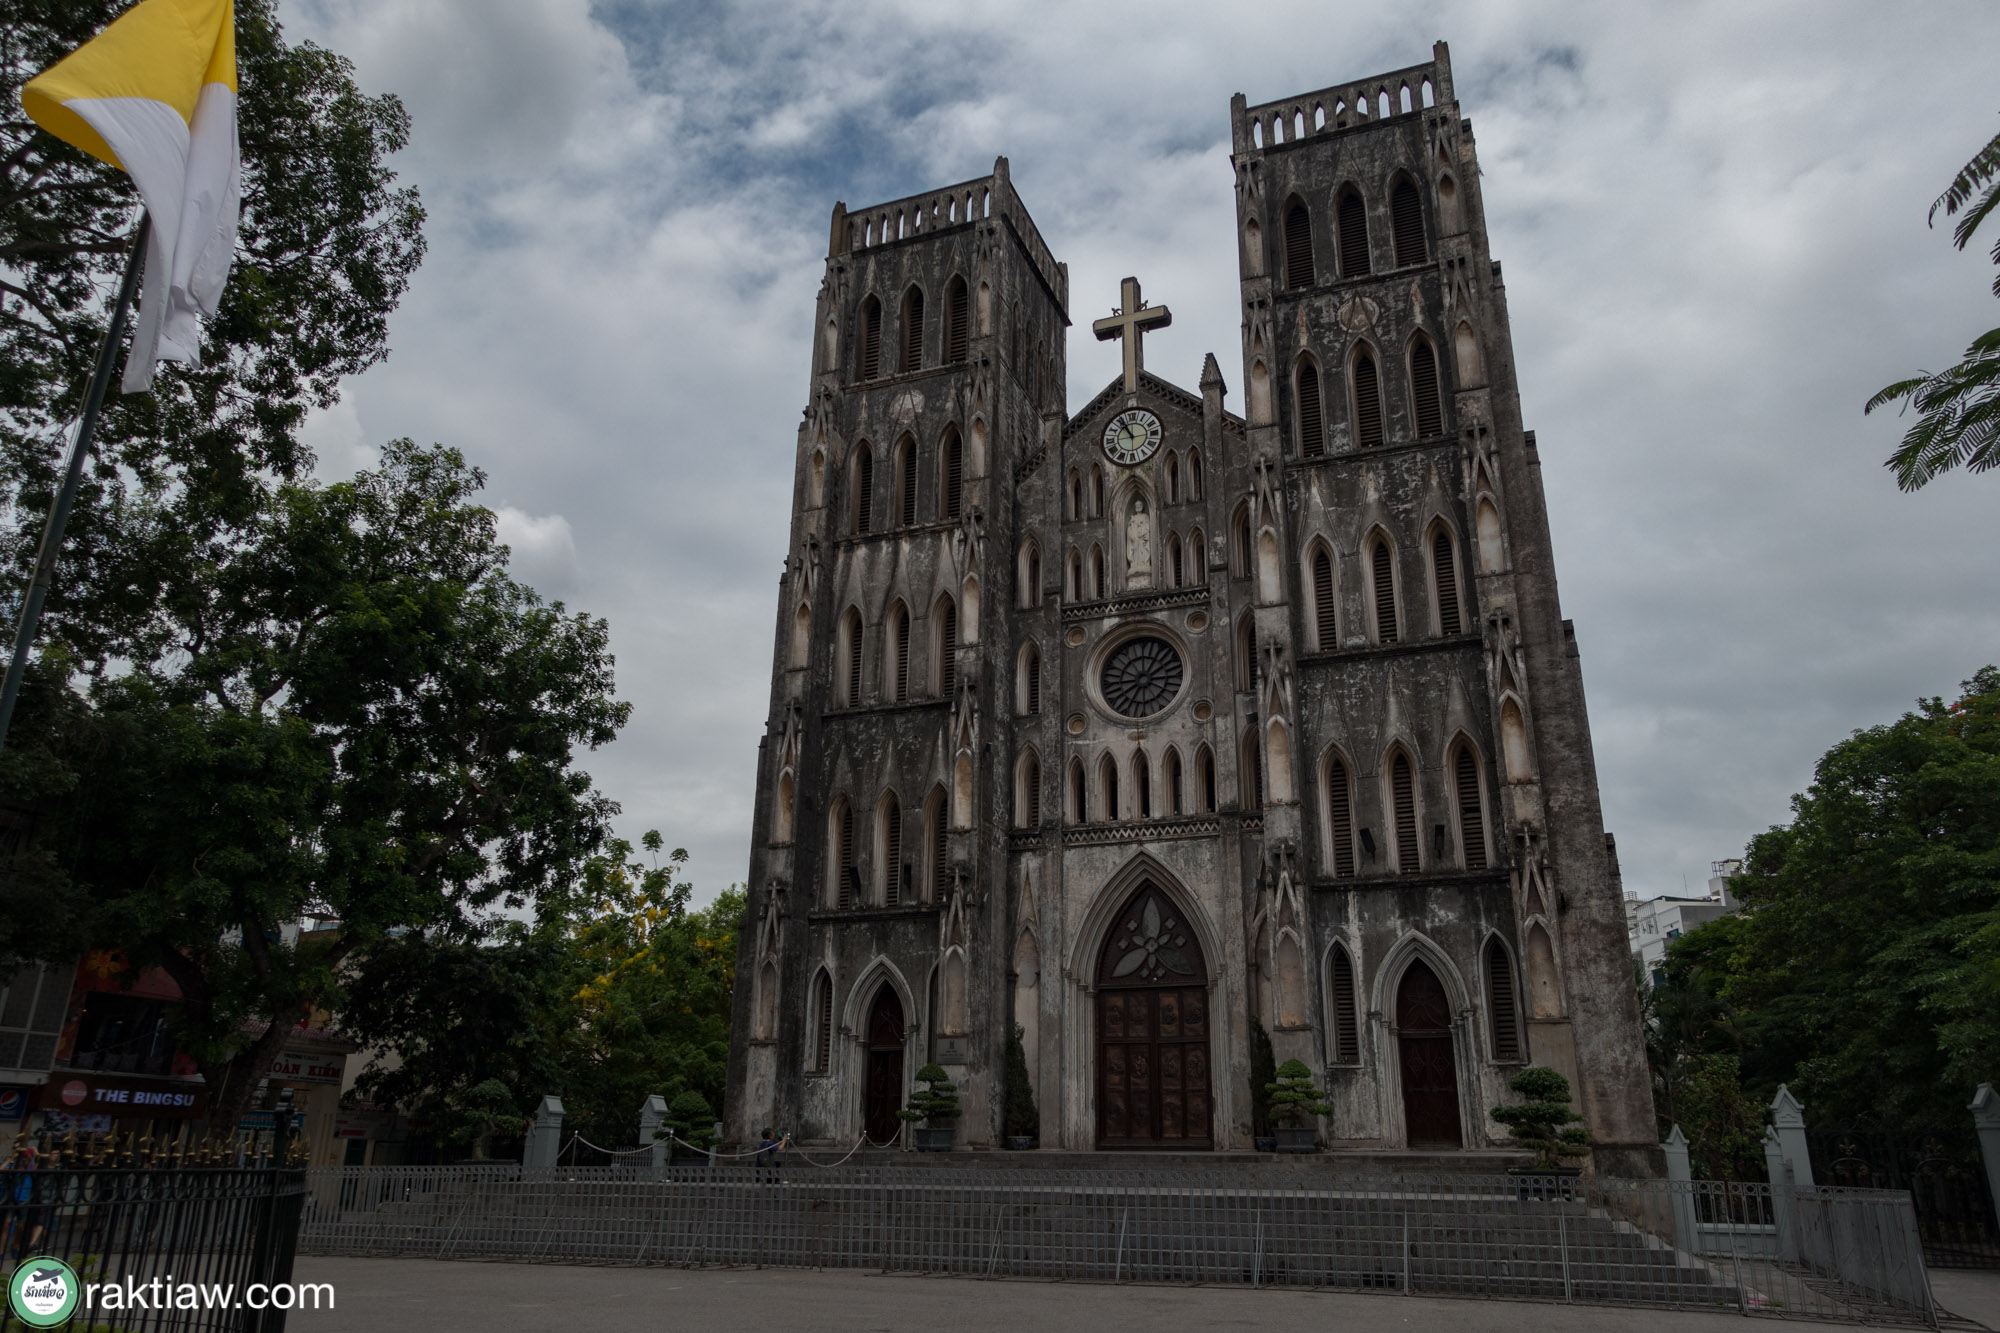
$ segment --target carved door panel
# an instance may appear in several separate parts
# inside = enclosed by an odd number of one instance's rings
[[[1408,1147],[1427,1149],[1456,1149],[1462,1146],[1454,1048],[1450,1028],[1450,1006],[1440,981],[1420,960],[1411,964],[1398,990],[1397,1019],[1401,1080]]]
[[[1201,1150],[1212,1146],[1209,1028],[1205,967],[1199,947],[1171,903],[1147,882],[1135,894],[1115,922],[1100,963],[1097,1005],[1098,1065],[1098,1139],[1101,1147]]]

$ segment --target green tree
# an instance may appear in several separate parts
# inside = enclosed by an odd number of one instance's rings
[[[1309,1067],[1299,1059],[1288,1059],[1276,1068],[1274,1080],[1265,1086],[1271,1117],[1289,1127],[1302,1129],[1313,1118],[1332,1114],[1333,1108],[1324,1102],[1322,1093],[1313,1082]]]
[[[1746,905],[1738,919],[1706,925],[1676,944],[1686,947],[1702,936],[1712,965],[1727,968],[1719,994],[1734,1007],[1745,1040],[1745,1077],[1754,1095],[1767,1099],[1782,1079],[1821,1121],[1904,1123],[1956,1121],[1976,1084],[2000,1067],[2000,669],[1988,666],[1966,683],[1958,700],[1929,699],[1894,723],[1858,732],[1826,753],[1807,792],[1793,798],[1793,820],[1756,837],[1733,889]]]
[[[1684,1061],[1677,1091],[1680,1114],[1676,1120],[1688,1141],[1694,1177],[1715,1180],[1756,1180],[1765,1174],[1762,1145],[1765,1123],[1764,1108],[1744,1093],[1738,1056],[1725,1054],[1690,1054]]]
[[[455,1094],[446,1101],[438,1129],[448,1142],[469,1144],[472,1160],[481,1161],[488,1159],[492,1140],[496,1137],[517,1137],[523,1133],[529,1118],[518,1111],[509,1089],[499,1079],[489,1079]]]
[[[1524,1099],[1519,1103],[1495,1107],[1489,1112],[1495,1121],[1512,1129],[1515,1143],[1536,1153],[1536,1166],[1558,1167],[1564,1158],[1581,1157],[1590,1145],[1590,1133],[1578,1123],[1582,1118],[1571,1106],[1571,1087],[1563,1074],[1543,1066],[1527,1066],[1510,1079],[1509,1088]]]
[[[35,849],[0,897],[0,949],[29,957],[59,956],[79,943],[120,949],[139,967],[162,967],[181,988],[177,1038],[206,1076],[212,1124],[234,1124],[297,1019],[343,1006],[345,972],[405,932],[469,936],[488,915],[541,902],[560,908],[604,838],[614,808],[572,764],[577,751],[610,742],[630,711],[614,698],[606,624],[547,604],[508,576],[492,513],[475,502],[484,478],[454,451],[397,441],[385,449],[380,467],[341,484],[282,483],[195,566],[175,573],[176,597],[154,608],[147,651],[74,689],[59,652],[45,662],[0,769],[0,804],[42,809]],[[337,922],[338,930],[288,936],[286,927],[304,920]]]
[[[1939,474],[1963,465],[1972,473],[2000,466],[2000,327],[1975,337],[1960,363],[1937,373],[1926,372],[1888,385],[1866,402],[1865,414],[1895,401],[1916,409],[1917,418],[1885,465],[1893,470],[1900,490],[1917,491]],[[1981,224],[2000,206],[2000,135],[1996,135],[1970,160],[1931,207],[1928,219],[1933,225],[1940,208],[1950,217],[1964,211],[1952,234],[1955,247],[1964,250]],[[2000,266],[2000,242],[1995,243],[1991,259]],[[2000,277],[1994,278],[1993,292],[2000,297]]]
[[[359,373],[387,354],[387,322],[423,255],[423,211],[414,188],[398,187],[387,160],[406,142],[410,122],[395,96],[363,96],[345,59],[310,43],[286,44],[275,18],[275,0],[236,0],[243,205],[236,261],[217,317],[206,323],[201,367],[163,366],[151,393],[109,397],[42,625],[43,642],[70,653],[74,669],[115,674],[126,657],[150,658],[163,648],[162,604],[201,595],[181,577],[227,549],[234,529],[261,508],[274,481],[300,477],[313,461],[297,437],[308,408],[332,404],[342,377]],[[41,132],[21,109],[18,90],[27,79],[87,40],[127,6],[126,0],[0,0],[0,330],[0,495],[10,507],[0,530],[0,566],[25,581],[140,207],[129,176]]]

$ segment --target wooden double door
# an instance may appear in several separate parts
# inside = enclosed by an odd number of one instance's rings
[[[1211,1029],[1205,960],[1194,932],[1174,904],[1149,881],[1141,884],[1114,921],[1100,956],[1096,980],[1097,1078],[1097,1142],[1101,1148],[1206,1150],[1212,1147]]]
[[[1396,1011],[1400,1069],[1407,1144],[1411,1149],[1459,1149],[1462,1145],[1455,1056],[1451,1027],[1451,1006],[1441,981],[1422,960],[1411,963],[1398,988]]]
[[[904,1126],[898,1113],[904,1105],[906,1085],[904,1073],[907,1024],[902,1005],[892,986],[882,984],[871,1006],[868,1021],[864,1105],[864,1122],[868,1139],[881,1146],[894,1142]]]

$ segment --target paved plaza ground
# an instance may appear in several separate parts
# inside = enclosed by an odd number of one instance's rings
[[[371,1333],[375,1330],[479,1330],[483,1333],[566,1333],[581,1329],[690,1329],[710,1333],[771,1329],[1026,1333],[1042,1330],[1143,1328],[1150,1331],[1335,1327],[1347,1333],[1431,1329],[1463,1333],[1581,1333],[1611,1329],[1650,1333],[1742,1333],[1749,1321],[1730,1314],[1284,1290],[976,1280],[838,1270],[692,1270],[305,1256],[298,1261],[297,1281],[335,1284],[337,1309],[291,1315],[289,1333]],[[2000,1331],[2000,1273],[1937,1273],[1933,1285],[1944,1309]],[[1776,1320],[1757,1323],[1774,1330],[1855,1327]]]

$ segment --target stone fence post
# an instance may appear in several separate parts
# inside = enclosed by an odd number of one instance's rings
[[[1773,1220],[1776,1233],[1776,1257],[1783,1261],[1796,1261],[1799,1256],[1797,1214],[1797,1186],[1793,1169],[1787,1160],[1777,1129],[1768,1129],[1763,1145],[1770,1183]],[[1781,1088],[1780,1096],[1787,1096]]]
[[[1772,1130],[1791,1175],[1794,1187],[1804,1189],[1815,1188],[1815,1182],[1810,1161],[1803,1107],[1782,1083],[1771,1105],[1773,1126]]]
[[[1677,1246],[1688,1254],[1698,1254],[1700,1239],[1692,1178],[1689,1146],[1680,1126],[1676,1123],[1661,1146],[1666,1165]]]
[[[650,1147],[650,1160],[655,1176],[663,1174],[669,1156],[670,1140],[658,1136],[665,1123],[667,1104],[662,1095],[654,1094],[647,1097],[639,1112],[639,1145]]]
[[[1995,1204],[1996,1211],[2000,1211],[2000,1095],[1991,1083],[1981,1083],[1968,1108],[1972,1113],[1981,1148],[1991,1196]]]
[[[555,1167],[561,1146],[561,1133],[565,1112],[561,1100],[553,1095],[544,1095],[525,1137],[523,1160],[524,1170],[546,1170]]]

